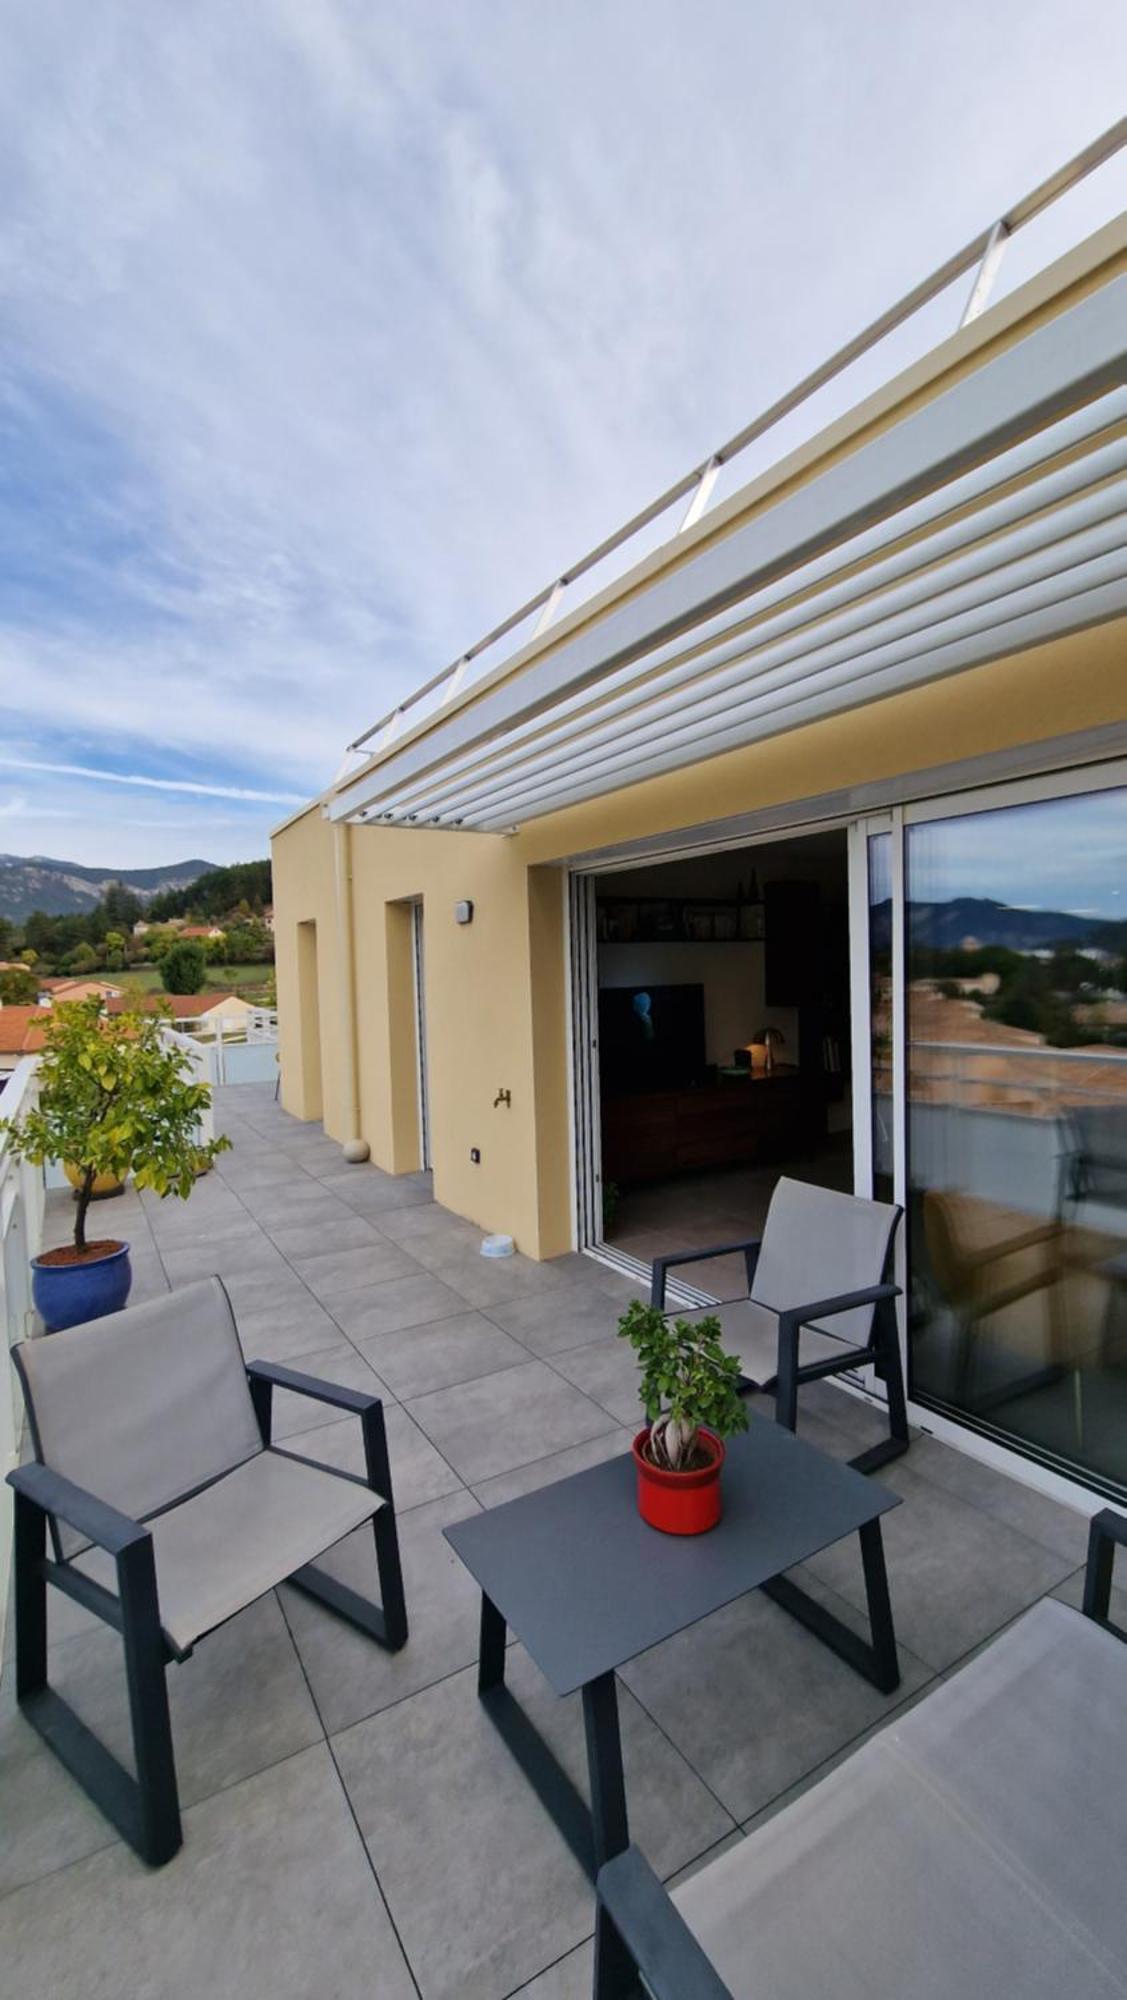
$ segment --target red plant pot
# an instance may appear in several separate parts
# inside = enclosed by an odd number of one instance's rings
[[[650,1434],[648,1425],[635,1436],[632,1447],[637,1473],[637,1494],[639,1513],[648,1524],[665,1533],[681,1535],[695,1535],[711,1530],[721,1518],[722,1504],[720,1476],[725,1456],[725,1447],[721,1439],[703,1428],[699,1433],[701,1444],[711,1453],[711,1463],[699,1469],[686,1471],[663,1470],[653,1465],[643,1452]]]

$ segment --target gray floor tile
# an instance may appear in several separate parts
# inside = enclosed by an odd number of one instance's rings
[[[386,1403],[394,1403],[395,1397],[348,1341],[341,1340],[338,1345],[288,1357],[284,1365],[313,1377],[379,1397]],[[273,1392],[272,1438],[279,1442],[308,1431],[342,1421],[342,1412],[338,1406],[276,1387]]]
[[[374,1236],[373,1241],[361,1248],[354,1248],[295,1258],[293,1264],[301,1279],[318,1298],[327,1301],[363,1289],[381,1281],[418,1275],[418,1266],[398,1248]]]
[[[247,1277],[270,1278],[285,1282],[292,1274],[284,1258],[262,1232],[210,1244],[203,1240],[184,1248],[162,1249],[162,1262],[173,1286],[191,1282],[203,1275],[216,1274],[224,1278]]]
[[[320,1184],[312,1177],[300,1174],[300,1186],[297,1179],[277,1186],[245,1192],[242,1197],[246,1212],[261,1223],[279,1227],[288,1222],[300,1226],[306,1226],[314,1222],[344,1219],[352,1212],[347,1205],[321,1189]]]
[[[312,1306],[315,1302],[309,1290],[297,1275],[283,1260],[280,1272],[273,1267],[266,1270],[230,1271],[224,1274],[224,1282],[237,1317],[243,1314],[270,1311],[284,1312],[307,1303]]]
[[[356,1168],[321,1176],[321,1184],[361,1214],[374,1215],[429,1203],[432,1198],[429,1190],[408,1179],[384,1175],[378,1169]]]
[[[570,1476],[629,1450],[633,1434],[629,1428],[614,1427],[607,1433],[548,1457],[537,1460],[474,1486],[473,1491],[483,1506],[495,1506]]]
[[[756,1591],[728,1606],[630,1663],[621,1674],[645,1707],[721,1799],[734,1819],[744,1821],[776,1794],[885,1715],[930,1675],[924,1666],[901,1649],[902,1688],[893,1696],[883,1696],[781,1608]],[[859,1631],[866,1629],[848,1604],[822,1592],[806,1572],[797,1579]]]
[[[489,1317],[532,1351],[547,1356],[574,1348],[586,1347],[597,1340],[608,1341],[617,1338],[617,1324],[622,1305],[598,1287],[585,1282],[569,1282],[543,1294],[529,1294],[507,1301],[503,1300],[489,1307]]]
[[[519,1365],[527,1360],[526,1350],[479,1313],[465,1312],[429,1325],[414,1326],[356,1343],[365,1357],[402,1400]]]
[[[898,1639],[932,1668],[942,1671],[1062,1580],[1073,1565],[997,1519],[967,1505],[911,1470],[911,1454],[886,1468],[880,1477],[902,1494],[906,1503],[884,1518],[883,1529],[892,1605]],[[853,1537],[812,1558],[809,1569],[857,1607],[865,1603],[859,1554]]]
[[[538,1263],[519,1254],[503,1259],[484,1258],[479,1248],[465,1247],[452,1248],[427,1236],[420,1243],[407,1245],[417,1261],[433,1271],[441,1280],[459,1291],[468,1303],[482,1310],[525,1296],[555,1292],[565,1288],[568,1281],[548,1264]]]
[[[545,1455],[545,1447],[557,1450],[600,1434],[607,1428],[607,1413],[569,1385],[544,1364],[536,1361],[454,1388],[441,1390],[411,1401],[410,1413],[467,1483],[476,1483]]]
[[[399,1515],[447,1494],[463,1490],[461,1479],[402,1407],[393,1404],[385,1415],[395,1503]],[[364,1476],[364,1460],[360,1424],[355,1418],[345,1418],[341,1422],[320,1427],[312,1433],[302,1433],[292,1439],[290,1447],[302,1455]]]
[[[640,1428],[646,1419],[640,1396],[640,1374],[636,1354],[625,1342],[609,1342],[603,1338],[592,1345],[554,1354],[551,1365],[593,1400],[597,1402],[619,1423]]]
[[[591,1930],[591,1887],[476,1698],[476,1672],[469,1668],[334,1739],[340,1767],[400,1935],[427,2000],[497,2000],[581,1941]],[[669,1873],[733,1828],[726,1814],[624,1689],[620,1702],[625,1768],[633,1834],[662,1873]],[[559,1701],[518,1646],[509,1650],[509,1684],[579,1788],[587,1790],[580,1698]],[[498,1889],[504,1883],[505,1922],[497,1922]]]
[[[568,1953],[554,1965],[519,1988],[515,2000],[543,2000],[589,2000],[592,1992],[594,1959],[593,1942],[588,1940]]]
[[[185,1847],[170,1865],[154,1873],[118,1844],[15,1893],[0,1903],[0,1962],[18,1971],[19,1991],[50,1995],[52,2000],[93,2000],[128,1995],[131,2000],[187,2000],[202,1993],[229,2000],[308,2000],[313,1993],[343,2000],[415,2000],[415,1992],[326,1747],[320,1744],[208,1799],[185,1814]]]
[[[399,1534],[409,1621],[409,1640],[402,1650],[392,1655],[296,1590],[282,1588],[285,1613],[325,1727],[332,1734],[477,1660],[481,1593],[442,1535],[442,1528],[478,1510],[470,1494],[461,1490],[415,1509],[399,1518]],[[379,1594],[372,1533],[362,1528],[323,1558],[323,1567],[377,1602]]]
[[[272,1592],[200,1642],[188,1661],[168,1667],[167,1680],[181,1802],[188,1805],[316,1741],[322,1731],[278,1603]],[[122,1763],[131,1763],[131,1735],[119,1637],[102,1624],[56,1649],[49,1664],[52,1683]]]
[[[399,1243],[429,1269],[435,1258],[450,1257],[457,1249],[479,1254],[483,1231],[430,1200],[381,1214],[377,1225],[385,1236]]]
[[[276,1301],[255,1302],[261,1295],[251,1293],[251,1303],[246,1306],[234,1292],[232,1298],[243,1353],[247,1360],[260,1359],[279,1361],[291,1365],[298,1355],[308,1360],[317,1350],[340,1347],[341,1331],[325,1309],[301,1286]]]
[[[427,1272],[417,1276],[390,1280],[333,1300],[333,1316],[351,1339],[360,1342],[398,1331],[403,1328],[429,1324],[465,1313],[466,1303],[459,1294]]]
[[[1078,1565],[1085,1560],[1089,1518],[1078,1510],[1061,1505],[1015,1478],[995,1471],[980,1462],[929,1437],[921,1436],[913,1445],[906,1462],[913,1474],[931,1481],[963,1501],[996,1518],[1036,1542]]]
[[[372,1225],[347,1209],[340,1217],[296,1223],[285,1221],[279,1224],[266,1217],[262,1225],[269,1239],[283,1256],[290,1261],[340,1250],[369,1247],[375,1242],[385,1247]]]
[[[114,1830],[10,1702],[0,1703],[0,1797],[5,1802],[0,1814],[0,1899],[19,1886],[67,1867],[73,1862],[117,1841]],[[12,1678],[11,1667],[5,1669],[5,1680]]]

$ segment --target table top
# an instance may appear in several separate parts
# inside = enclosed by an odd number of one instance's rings
[[[559,1694],[567,1694],[759,1586],[900,1504],[899,1495],[811,1446],[769,1419],[752,1417],[749,1432],[728,1441],[723,1475],[724,1514],[718,1527],[699,1537],[673,1537],[647,1526],[636,1510],[636,1470],[631,1454],[623,1455],[446,1528],[447,1540]]]

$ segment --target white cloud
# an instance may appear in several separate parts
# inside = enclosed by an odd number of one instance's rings
[[[1127,16],[1104,0],[953,2],[931,16],[881,0],[848,10],[829,0],[783,14],[735,0],[632,0],[549,9],[511,0],[435,0],[411,10],[380,0],[203,0],[189,9],[0,0],[6,58],[0,70],[0,285],[7,327],[0,403],[23,450],[14,474],[21,563],[0,586],[0,676],[10,727],[43,762],[129,757],[145,771],[184,757],[246,773],[250,791],[314,791],[332,774],[346,740],[674,477],[1015,196],[1119,114]],[[1104,180],[1044,229],[1042,252],[1119,204]],[[262,850],[269,815],[261,812],[223,834],[229,852]],[[154,845],[102,810],[106,839],[131,860]]]

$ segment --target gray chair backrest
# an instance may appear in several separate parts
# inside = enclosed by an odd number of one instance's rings
[[[883,1281],[892,1236],[900,1215],[899,1208],[780,1176],[771,1199],[751,1291],[752,1299],[777,1311],[873,1286]],[[862,1345],[869,1340],[874,1309],[867,1305],[835,1316],[826,1322],[827,1330],[848,1343]]]
[[[143,1519],[214,1480],[262,1450],[232,1308],[220,1279],[209,1277],[166,1295],[79,1326],[18,1344],[12,1351],[24,1387],[36,1456],[45,1464],[135,1519]],[[69,1556],[85,1545],[81,1537],[60,1525],[60,1552]]]

